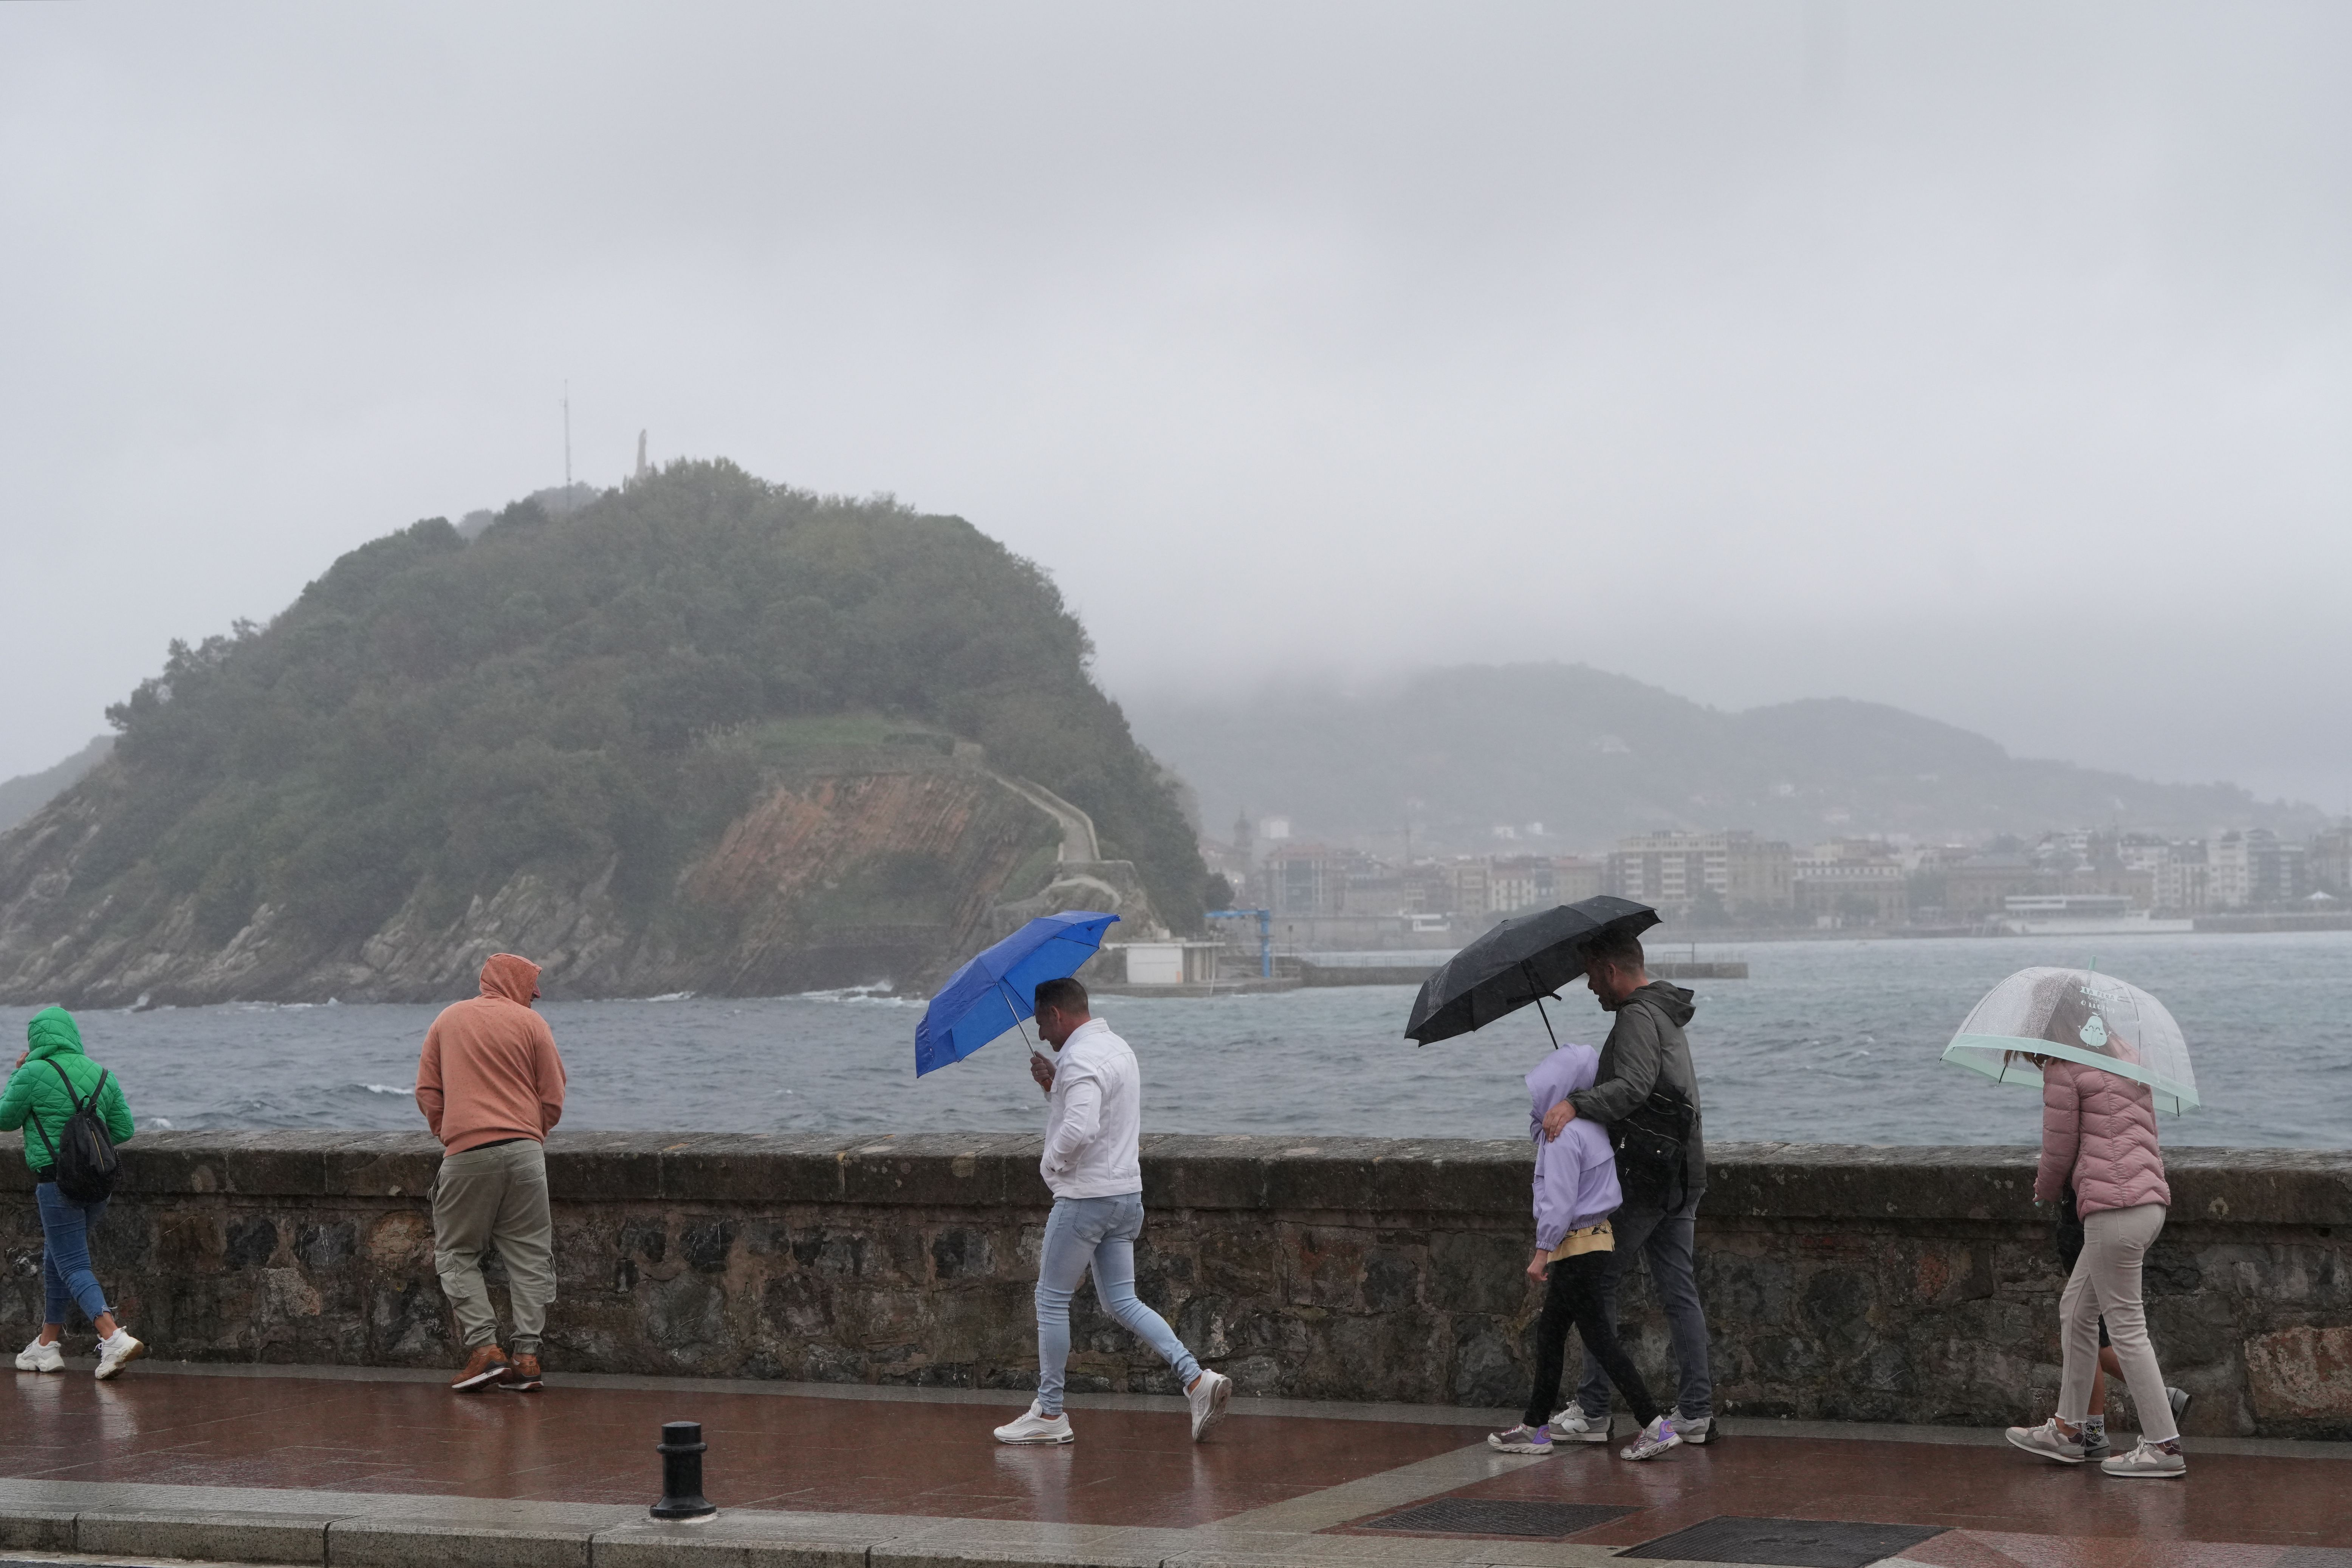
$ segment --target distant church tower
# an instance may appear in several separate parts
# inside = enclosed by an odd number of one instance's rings
[[[1254,836],[1254,826],[1248,818],[1244,809],[1237,814],[1234,830],[1234,847],[1245,863],[1252,858]]]
[[[635,465],[634,478],[637,479],[643,479],[648,476],[649,472],[646,452],[646,432],[641,428],[637,443]]]

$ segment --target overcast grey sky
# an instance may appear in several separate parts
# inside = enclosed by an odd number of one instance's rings
[[[578,476],[617,480],[644,426],[656,458],[726,455],[769,479],[955,511],[1048,565],[1092,628],[1114,692],[1476,658],[1585,658],[1727,707],[1812,694],[1877,698],[1985,731],[2015,749],[2175,778],[2229,777],[2338,806],[2351,789],[2352,6],[1967,4],[899,5],[0,5],[0,777],[68,753],[178,637],[269,616],[343,549],[417,518],[497,504],[562,478],[561,392],[569,379]]]

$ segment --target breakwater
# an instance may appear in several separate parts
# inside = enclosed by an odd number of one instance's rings
[[[1031,1286],[1047,1205],[1033,1136],[971,1134],[868,1137],[559,1132],[549,1147],[561,1293],[547,1336],[551,1369],[1018,1388],[1034,1378]],[[1139,1290],[1248,1394],[1504,1405],[1523,1399],[1537,1292],[1527,1279],[1528,1152],[1519,1142],[1152,1135],[1143,1142],[1149,1228],[1138,1259]],[[1753,1415],[1993,1424],[2045,1415],[2057,1385],[2057,1264],[2031,1202],[2029,1150],[1723,1143],[1713,1148],[1701,1256],[1720,1411]],[[425,1205],[438,1150],[422,1134],[146,1133],[124,1148],[124,1181],[94,1243],[101,1281],[158,1356],[211,1361],[443,1366],[454,1356]],[[2191,1431],[2352,1438],[2352,1152],[2186,1149],[2168,1153],[2176,1208],[2147,1270],[2149,1314],[2168,1378],[2198,1394]],[[29,1335],[40,1314],[39,1226],[12,1137],[0,1175],[7,1266],[0,1331]],[[1074,1314],[1073,1388],[1166,1391],[1166,1372],[1082,1294]],[[1644,1368],[1664,1366],[1664,1341],[1644,1284],[1629,1292],[1625,1316]]]

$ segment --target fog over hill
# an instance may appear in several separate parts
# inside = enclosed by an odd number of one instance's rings
[[[1237,812],[1287,816],[1294,835],[1394,851],[1410,829],[1416,850],[1494,850],[1507,826],[1531,848],[1594,849],[1644,830],[1743,827],[1801,844],[1839,836],[1906,835],[1926,841],[1971,841],[2054,827],[2099,826],[2192,836],[2235,825],[2308,831],[2322,820],[2313,806],[2262,802],[2234,784],[2161,784],[2074,763],[2015,758],[1990,739],[1889,706],[1839,699],[1809,700],[1726,713],[1622,675],[1570,663],[1442,668],[1370,688],[1271,687],[1250,695],[1190,700],[1150,694],[1126,703],[1139,738],[1197,789],[1207,832],[1222,837]],[[2095,726],[2084,731],[2085,752],[2095,758],[2099,737]]]

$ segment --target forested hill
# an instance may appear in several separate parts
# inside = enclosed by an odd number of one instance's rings
[[[1603,848],[1622,836],[1656,830],[1744,827],[1803,845],[1845,835],[1905,834],[1933,842],[2109,825],[2188,835],[2252,824],[2307,833],[2321,824],[2314,808],[2263,804],[2231,784],[2168,785],[2058,762],[2016,759],[1989,738],[1884,705],[1841,700],[1808,700],[1727,713],[1627,678],[1581,666],[1550,664],[1432,669],[1370,690],[1289,689],[1212,700],[1130,700],[1129,707],[1142,740],[1195,786],[1213,832],[1241,810],[1288,816],[1298,837],[1393,845],[1411,824],[1420,849],[1496,849],[1495,826],[1542,823],[1547,839],[1564,848]]]
[[[172,648],[167,667],[108,714],[121,732],[112,758],[0,841],[0,993],[17,1000],[443,994],[489,946],[509,944],[549,962],[551,981],[583,991],[760,990],[934,975],[999,900],[1037,893],[1055,861],[1056,821],[1000,781],[1029,779],[1092,815],[1103,859],[1133,861],[1161,920],[1197,924],[1206,876],[1170,786],[1087,671],[1087,637],[1042,572],[960,519],[821,498],[760,481],[724,461],[678,464],[557,519],[530,501],[509,507],[469,543],[443,519],[421,522],[347,553],[269,624]]]

